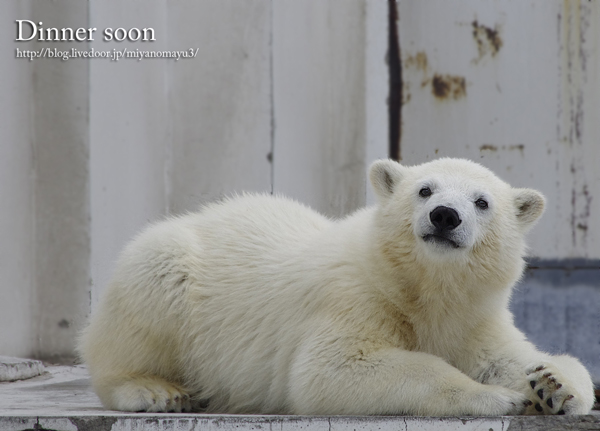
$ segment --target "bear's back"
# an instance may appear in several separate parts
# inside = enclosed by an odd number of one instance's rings
[[[275,251],[279,253],[296,249],[310,241],[313,237],[331,226],[331,221],[309,208],[295,201],[285,198],[261,194],[245,194],[215,204],[209,205],[196,216],[194,229],[200,234],[202,243],[208,248],[215,250],[220,248],[227,249],[228,253],[239,254],[246,247],[248,252],[253,251],[270,254]]]

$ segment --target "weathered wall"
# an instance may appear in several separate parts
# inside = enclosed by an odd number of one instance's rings
[[[0,42],[1,51],[10,61],[0,63],[6,97],[0,100],[3,141],[0,193],[15,210],[0,217],[3,244],[0,274],[5,281],[0,288],[9,301],[0,302],[0,320],[16,330],[0,334],[0,353],[60,359],[72,355],[75,336],[109,279],[118,255],[126,242],[149,222],[198,208],[202,204],[236,191],[276,192],[291,195],[330,215],[342,215],[366,203],[365,168],[372,159],[386,155],[386,3],[365,0],[292,2],[217,0],[166,2],[162,0],[82,2],[70,0],[43,2],[13,0],[0,5],[4,38]],[[93,59],[16,59],[15,49],[57,48],[65,52],[73,45],[80,50],[197,50],[196,58],[179,60]],[[44,22],[44,27],[97,28],[93,42],[14,42],[17,18]],[[156,42],[103,42],[102,32],[104,28],[154,28]],[[366,58],[373,60],[366,75]]]
[[[491,168],[514,186],[537,188],[546,195],[548,202],[546,213],[529,235],[532,266],[515,292],[512,304],[516,323],[537,346],[552,352],[568,352],[581,358],[600,383],[600,229],[600,137],[600,3],[584,1],[452,1],[434,0],[419,2],[399,0],[398,7],[403,100],[400,151],[403,162],[411,164],[446,156],[472,158]]]
[[[340,216],[364,204],[366,160],[365,156],[366,122],[364,97],[365,77],[365,22],[366,6],[364,1],[347,1],[341,9],[337,1],[313,2],[291,1],[274,2],[273,55],[275,124],[274,179],[275,191],[284,193],[334,216]]]
[[[33,272],[36,303],[34,308],[36,341],[35,356],[58,360],[71,354],[77,332],[84,322],[89,310],[90,221],[89,194],[89,63],[84,61],[36,61],[31,63],[33,70],[31,107],[34,120],[28,125],[32,131],[33,171],[34,262],[36,267]],[[34,21],[48,22],[57,27],[78,27],[87,22],[88,2],[73,3],[68,0],[59,0],[54,2],[33,2],[31,13]],[[77,42],[34,42],[31,49],[47,48],[65,50],[75,47],[86,49],[85,43]]]
[[[28,102],[32,97],[31,87],[32,69],[29,64],[17,66],[14,61],[0,61],[0,78],[11,85],[3,85],[0,106],[0,199],[3,209],[0,213],[0,277],[0,295],[2,299],[0,305],[0,344],[3,353],[13,352],[18,355],[30,354],[36,340],[34,328],[34,275],[30,269],[34,266],[33,201],[33,186],[32,165],[33,153],[31,144],[32,134],[29,126],[32,116]],[[14,54],[13,50],[14,26],[0,24],[0,58],[11,59]],[[4,17],[8,16],[12,17],[30,13],[30,5],[17,1],[0,3],[0,16]]]
[[[600,3],[584,1],[455,1],[432,0],[425,2],[399,1],[399,35],[403,68],[403,94],[401,156],[406,163],[417,163],[443,156],[466,157],[480,161],[515,186],[531,187],[542,191],[548,198],[548,210],[531,235],[532,255],[543,258],[562,259],[569,258],[600,259],[600,224],[593,222],[600,219],[600,200],[592,197],[600,195],[600,85]]]
[[[143,226],[165,214],[167,208],[166,169],[165,161],[168,160],[170,111],[168,100],[167,61],[161,59],[149,60],[123,59],[116,61],[105,59],[90,60],[90,127],[90,212],[91,252],[90,267],[92,284],[91,297],[93,304],[108,281],[118,255],[125,242],[139,231]],[[104,1],[90,3],[90,25],[101,31],[105,28],[155,28],[156,42],[104,42],[100,36],[89,45],[97,50],[128,49],[167,49],[166,3],[162,1]]]
[[[169,9],[169,42],[174,46],[200,48],[197,61],[171,63],[169,99],[172,138],[170,172],[171,183],[169,200],[171,211],[176,213],[197,208],[199,204],[236,191],[270,191],[272,187],[272,169],[270,161],[273,144],[272,133],[272,3],[268,0],[250,2],[212,0],[204,2],[175,4]],[[190,14],[196,17],[194,26],[180,26]]]
[[[3,300],[0,314],[4,330],[0,332],[0,347],[3,353],[26,355],[57,359],[72,355],[75,335],[89,311],[89,266],[90,258],[88,149],[89,126],[88,119],[89,99],[88,62],[32,61],[15,58],[15,49],[40,49],[41,42],[14,43],[16,32],[14,19],[31,19],[37,22],[50,21],[60,28],[87,24],[88,4],[79,2],[73,5],[70,1],[42,2],[2,2],[2,66],[2,138],[0,146],[3,179],[0,188],[5,204],[1,224],[2,262],[1,267]],[[76,44],[69,42],[47,42],[44,47],[65,50]]]

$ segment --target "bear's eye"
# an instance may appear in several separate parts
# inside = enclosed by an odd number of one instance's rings
[[[480,198],[475,201],[475,205],[479,208],[482,209],[487,209],[488,207],[488,202],[485,200],[481,198]]]
[[[428,187],[424,187],[419,191],[419,195],[424,198],[431,196],[432,192],[430,188]]]

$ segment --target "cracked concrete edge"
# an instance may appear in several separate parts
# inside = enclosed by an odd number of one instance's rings
[[[353,417],[337,416],[333,417],[273,416],[237,416],[205,415],[190,417],[183,417],[175,415],[138,415],[134,417],[102,416],[90,416],[71,417],[0,417],[0,428],[4,431],[57,431],[132,431],[142,429],[166,431],[186,430],[191,431],[255,431],[259,430],[274,431],[294,431],[304,429],[319,431],[343,431],[347,430],[364,431],[370,430],[385,431],[457,430],[464,431],[486,430],[503,431],[505,418],[470,418],[466,419],[452,418],[410,418],[398,416],[392,417]]]
[[[553,431],[576,430],[600,430],[600,416],[595,414],[588,415],[562,416],[518,416],[510,418],[510,423],[506,431],[531,431],[536,430]]]
[[[600,415],[570,416],[534,416],[467,418],[443,418],[391,416],[387,417],[319,416],[312,417],[298,416],[250,416],[228,415],[196,415],[192,416],[143,414],[122,416],[118,415],[91,415],[59,416],[0,417],[0,429],[8,431],[38,430],[43,431],[132,431],[142,429],[166,431],[186,430],[219,431],[243,431],[247,430],[290,431],[305,429],[320,431],[340,431],[344,430],[367,431],[396,431],[453,430],[468,431],[483,430],[488,431],[533,430],[556,431],[565,429],[578,430],[600,430]]]
[[[28,379],[42,374],[45,372],[45,368],[41,361],[30,359],[15,358],[4,356],[0,356],[0,382],[5,382]]]

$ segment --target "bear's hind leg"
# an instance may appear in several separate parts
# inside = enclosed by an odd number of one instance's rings
[[[122,411],[147,412],[192,412],[190,395],[182,387],[155,376],[116,376],[93,382],[96,390],[106,408]]]

